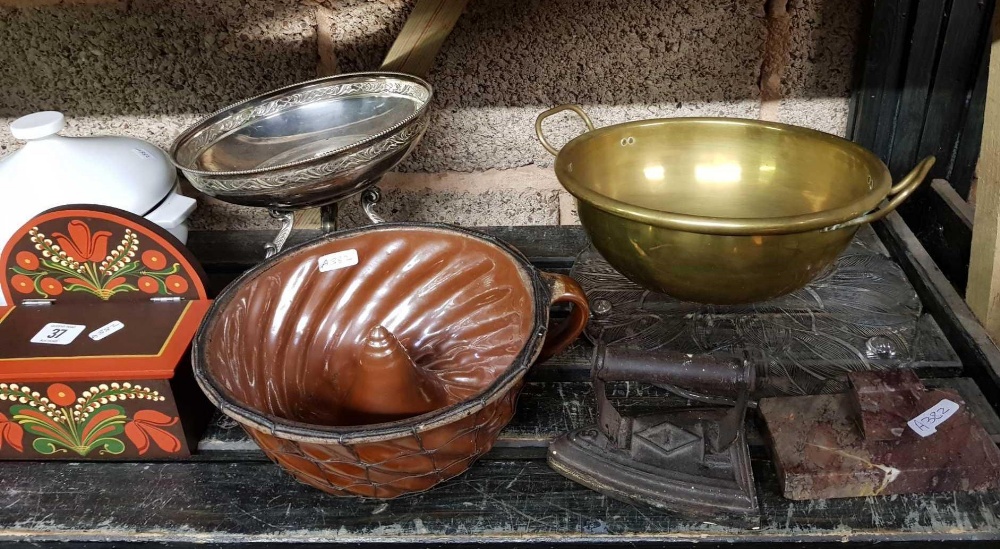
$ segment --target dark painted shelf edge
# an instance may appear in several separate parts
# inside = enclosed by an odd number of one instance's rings
[[[910,229],[898,214],[892,213],[876,225],[876,229],[895,259],[904,270],[920,296],[926,308],[934,317],[962,361],[967,375],[975,380],[995,410],[1000,409],[1000,350],[974,315],[962,297],[946,277]]]

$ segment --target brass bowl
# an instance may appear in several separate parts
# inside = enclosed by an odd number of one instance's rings
[[[845,249],[860,226],[884,217],[916,190],[934,164],[934,157],[927,157],[895,186],[887,168],[874,154],[853,142],[822,132],[784,124],[730,118],[682,118],[635,121],[597,129],[579,106],[563,105],[541,113],[536,120],[536,133],[543,146],[556,157],[555,172],[562,185],[577,198],[579,217],[594,246],[614,268],[642,287],[684,300],[714,304],[754,303],[783,295],[807,285]],[[581,117],[589,130],[557,150],[544,137],[541,124],[548,116],[569,109]],[[888,196],[892,200],[876,210]]]

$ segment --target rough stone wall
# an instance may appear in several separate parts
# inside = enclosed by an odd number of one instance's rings
[[[417,151],[383,185],[386,203],[380,208],[388,218],[457,222],[465,225],[573,223],[572,204],[550,173],[551,158],[534,139],[533,118],[547,107],[566,102],[582,103],[598,126],[649,117],[702,115],[774,118],[843,135],[856,37],[860,24],[859,3],[834,0],[780,0],[787,11],[786,40],[768,40],[771,0],[472,0],[442,49],[428,78],[437,89],[431,126]],[[6,130],[6,122],[29,112],[54,108],[67,113],[70,135],[113,133],[142,137],[166,148],[181,130],[202,115],[251,95],[337,69],[342,72],[377,69],[415,0],[76,0],[96,6],[1,7],[26,0],[0,0],[0,155],[18,146]],[[192,221],[197,228],[232,229],[272,227],[267,215],[205,199]],[[785,42],[789,51],[780,53],[777,114],[761,109],[761,69],[767,46]],[[546,125],[555,142],[564,142],[581,130],[581,124],[566,115]],[[355,206],[349,204],[342,215],[347,226],[360,221]]]
[[[783,76],[781,91],[783,97],[779,112],[779,121],[813,128],[843,136],[847,126],[848,102],[852,80],[853,62],[860,31],[862,2],[826,0],[788,0],[790,5],[791,23],[788,67]]]

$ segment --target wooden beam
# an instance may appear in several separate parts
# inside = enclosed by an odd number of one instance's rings
[[[779,113],[781,97],[781,85],[783,76],[789,62],[791,41],[790,36],[791,17],[788,10],[788,0],[768,0],[766,6],[766,33],[759,86],[761,96],[760,119],[768,121],[779,121]]]
[[[324,5],[317,5],[315,15],[317,23],[317,55],[318,59],[317,76],[324,77],[340,73],[334,46],[333,32],[336,19],[331,9]]]
[[[454,27],[467,4],[467,0],[419,0],[408,17],[403,28],[387,54],[382,66],[382,70],[402,72],[419,76],[425,75],[433,65],[434,59],[441,46]]]
[[[975,212],[974,207],[964,200],[948,181],[941,179],[936,179],[931,182],[931,188],[942,200],[959,222],[970,229],[974,226],[974,222]]]
[[[910,219],[918,221],[912,223],[911,228],[925,248],[960,295],[965,293],[968,283],[968,270],[971,251],[973,216],[970,208],[947,181],[939,179],[932,182],[926,192],[922,193],[919,201],[914,201],[908,212]]]
[[[1000,340],[1000,252],[1000,40],[1000,10],[996,11],[993,18],[991,55],[986,97],[985,117],[978,169],[979,180],[977,185],[976,212],[973,233],[969,278],[966,295],[967,303],[995,340]]]
[[[868,28],[863,44],[864,52],[854,88],[849,126],[849,138],[870,150],[885,160],[889,152],[885,146],[891,136],[886,130],[892,128],[899,99],[899,90],[903,88],[904,69],[903,58],[906,43],[911,37],[909,32],[910,2],[903,0],[885,0],[865,3]]]

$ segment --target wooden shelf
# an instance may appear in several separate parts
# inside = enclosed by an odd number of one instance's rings
[[[298,483],[266,459],[235,423],[216,417],[192,460],[164,463],[107,463],[9,462],[1,465],[0,545],[72,547],[97,542],[109,546],[142,541],[181,547],[193,543],[217,545],[342,543],[494,546],[528,542],[550,546],[595,543],[612,546],[660,545],[670,543],[729,548],[814,542],[828,547],[881,542],[907,543],[906,547],[988,547],[1000,542],[1000,531],[996,519],[1000,493],[954,493],[798,502],[783,499],[760,435],[751,428],[749,439],[761,509],[761,528],[752,530],[730,528],[614,501],[556,474],[544,461],[547,443],[559,433],[594,422],[593,396],[588,379],[590,347],[580,341],[566,353],[533,369],[519,402],[517,414],[492,451],[466,473],[426,493],[386,501],[336,498]],[[253,263],[269,233],[193,233],[189,244],[204,262],[217,289]],[[587,239],[578,227],[491,228],[487,230],[520,248],[535,264],[564,273]],[[963,366],[933,318],[923,317],[915,355],[923,360],[922,375],[961,375]],[[1000,421],[975,382],[962,376],[926,380],[928,385],[958,389],[995,440],[1000,440]],[[636,411],[676,404],[676,398],[655,387],[631,388],[626,401]],[[913,281],[918,291],[934,281]],[[917,250],[904,253],[911,259],[924,256]],[[307,231],[294,236],[294,240],[316,235]],[[867,228],[861,238],[875,238]]]

